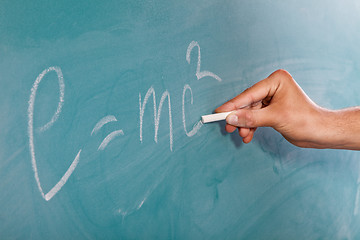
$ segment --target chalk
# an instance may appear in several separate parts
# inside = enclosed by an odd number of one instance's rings
[[[225,120],[227,116],[231,113],[233,112],[231,111],[229,112],[225,112],[213,114],[207,115],[202,116],[201,119],[202,123],[208,123],[218,121]]]

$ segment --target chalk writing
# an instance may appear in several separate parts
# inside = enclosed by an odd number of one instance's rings
[[[32,167],[34,172],[34,176],[39,190],[43,198],[47,201],[49,201],[64,185],[75,169],[79,161],[81,150],[81,148],[78,152],[75,158],[69,168],[55,186],[46,194],[43,191],[39,177],[38,172],[35,153],[34,138],[33,124],[34,116],[34,107],[37,90],[40,83],[43,78],[47,73],[51,71],[55,71],[58,77],[60,93],[60,97],[57,109],[50,121],[40,128],[41,131],[45,131],[51,128],[51,127],[55,122],[60,114],[64,99],[65,84],[64,83],[63,75],[59,67],[50,67],[44,70],[36,79],[33,85],[28,103],[28,128],[29,146],[31,158]]]
[[[194,125],[192,130],[189,132],[187,131],[186,126],[185,108],[185,95],[187,90],[191,91],[190,92],[191,100],[191,104],[193,104],[193,94],[191,88],[187,83],[184,87],[183,91],[182,100],[182,110],[183,124],[184,130],[187,136],[190,137],[194,136],[199,130],[203,125],[201,120],[200,120]]]
[[[360,195],[360,173],[357,180],[357,190],[356,195],[355,202],[354,213],[353,211],[354,216],[358,215],[359,211],[359,207]]]
[[[117,120],[114,115],[109,115],[107,116],[106,116],[99,120],[93,129],[91,133],[91,135],[95,134],[106,124],[110,122],[118,121]]]
[[[215,79],[220,82],[223,80],[217,75],[209,71],[202,71],[200,70],[201,66],[201,56],[200,47],[197,41],[192,41],[189,45],[187,50],[186,57],[187,62],[190,64],[191,60],[190,56],[192,51],[194,47],[197,47],[198,49],[198,57],[196,73],[197,79],[199,80],[205,77],[211,77]]]
[[[60,67],[50,67],[40,73],[36,79],[32,87],[30,97],[28,103],[28,128],[29,146],[32,166],[37,186],[43,198],[48,201],[56,195],[65,184],[77,166],[79,162],[82,149],[80,149],[70,166],[62,177],[48,193],[44,193],[38,173],[35,150],[34,139],[34,110],[36,94],[40,83],[46,74],[52,71],[55,71],[57,75],[59,86],[59,100],[57,108],[50,121],[40,128],[40,133],[48,130],[52,127],[59,117],[64,103],[65,85],[63,75]],[[153,104],[154,122],[154,140],[156,144],[158,141],[158,132],[163,105],[167,98],[168,107],[169,135],[169,143],[170,151],[173,151],[173,129],[171,103],[169,90],[166,90],[162,93],[159,104],[157,107],[155,89],[151,86],[147,91],[143,99],[141,93],[139,93],[139,136],[141,144],[143,140],[143,121],[145,110],[149,99],[152,95]],[[205,77],[210,77],[220,82],[222,81],[220,77],[212,72],[200,70],[201,64],[201,55],[199,43],[193,40],[187,48],[186,57],[187,62],[190,64],[190,56],[194,47],[198,47],[198,57],[196,73],[195,74],[198,80],[199,80]],[[200,129],[203,126],[201,121],[196,122],[191,130],[187,132],[185,109],[185,102],[186,92],[190,92],[190,103],[193,104],[193,93],[191,87],[187,84],[185,84],[183,89],[182,100],[182,117],[185,134],[189,137],[194,136]],[[109,123],[118,121],[114,115],[107,115],[99,120],[95,125],[90,134],[90,136],[96,135],[99,130],[105,125]],[[107,135],[100,144],[97,150],[103,151],[114,138],[124,135],[124,131],[119,129]],[[139,203],[138,207],[140,209],[146,199],[146,197]]]
[[[157,111],[156,104],[156,100],[155,91],[153,87],[150,87],[145,96],[142,104],[141,99],[141,93],[139,93],[139,105],[140,115],[139,113],[140,121],[140,126],[139,130],[140,134],[140,139],[141,143],[142,141],[143,117],[147,102],[151,94],[153,95],[154,117],[154,123],[155,127],[154,140],[157,144],[157,138],[160,119],[162,107],[166,97],[168,98],[168,102],[169,122],[169,129],[170,150],[172,151],[173,142],[172,125],[171,105],[169,92],[166,90],[162,95],[159,105],[158,109]]]
[[[112,122],[117,122],[117,119],[112,115],[108,115],[99,120],[96,124],[91,133],[91,135],[95,134],[106,124]],[[122,135],[124,135],[123,130],[120,129],[112,132],[106,136],[100,145],[99,144],[98,150],[104,150],[106,147],[110,142],[112,140],[116,137]]]
[[[111,140],[117,136],[124,135],[123,131],[121,130],[116,130],[118,131],[114,131],[107,135],[99,146],[98,149],[99,150],[104,150],[108,144],[109,144]]]

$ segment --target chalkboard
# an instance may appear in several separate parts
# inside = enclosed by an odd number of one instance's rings
[[[271,128],[259,128],[252,143],[245,145],[237,134],[225,134],[224,123],[201,124],[200,118],[277,69],[283,68],[289,71],[308,95],[321,106],[336,109],[360,104],[360,3],[355,0],[334,1],[220,0],[83,1],[18,1],[2,0],[0,7],[0,239],[360,239],[360,157],[357,151],[301,149],[290,144]]]

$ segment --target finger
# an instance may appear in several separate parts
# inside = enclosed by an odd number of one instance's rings
[[[227,124],[226,123],[225,130],[230,133],[234,132],[234,131],[238,128],[231,125]]]
[[[245,138],[250,132],[250,128],[239,128],[238,132],[239,130],[239,135],[243,138]]]
[[[239,128],[228,124],[226,124],[225,129],[227,132],[231,133],[233,132],[238,128],[239,134],[242,138],[246,137],[249,133],[250,132],[250,128]],[[261,105],[261,101],[259,104],[254,104],[251,106],[244,108],[246,109],[250,109],[248,108],[255,109],[260,109],[262,104]]]
[[[252,141],[254,134],[254,133],[256,130],[256,128],[251,128],[248,135],[247,136],[243,138],[243,142],[246,143],[250,143]]]
[[[246,107],[261,101],[269,96],[273,96],[280,83],[277,78],[276,78],[271,75],[269,77],[255,84],[237,96],[216,109],[215,112],[223,112],[230,111]]]
[[[257,110],[243,109],[235,111],[227,116],[226,120],[227,124],[237,127],[246,128],[250,128],[261,127],[265,126],[268,127],[272,127],[274,124],[276,117],[271,106]]]

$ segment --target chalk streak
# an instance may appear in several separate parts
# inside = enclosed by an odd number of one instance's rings
[[[142,104],[141,93],[139,93],[139,109],[140,111],[139,115],[140,119],[140,125],[139,129],[140,135],[140,142],[142,142],[142,137],[143,121],[143,117],[145,109],[148,99],[152,93],[153,97],[153,101],[154,115],[154,119],[156,119],[156,115],[157,110],[156,105],[156,100],[155,91],[153,87],[151,86],[147,92],[144,98],[144,102]],[[157,123],[155,120],[155,128]],[[155,135],[157,134],[155,130]]]
[[[48,201],[62,188],[75,169],[78,163],[80,158],[80,154],[82,150],[83,149],[80,149],[72,163],[68,169],[60,180],[45,196],[45,200]]]
[[[187,84],[184,87],[183,91],[182,102],[182,110],[183,124],[184,130],[187,136],[190,137],[194,136],[199,130],[203,125],[203,124],[200,119],[193,127],[193,129],[189,132],[187,131],[186,126],[185,108],[185,99],[186,91],[189,90],[190,92],[191,99],[190,103],[193,104],[193,96],[191,87]]]
[[[358,186],[356,194],[355,205],[353,214],[354,216],[358,215],[359,209],[359,200],[360,190]]]
[[[186,57],[186,61],[187,61],[189,65],[191,61],[191,57],[190,56],[192,51],[194,47],[197,47],[198,49],[198,57],[196,75],[198,80],[199,80],[205,77],[211,77],[215,79],[220,82],[223,80],[217,75],[209,71],[201,71],[201,53],[199,44],[195,41],[192,41],[189,45],[187,50]]]
[[[162,106],[167,96],[168,100],[169,122],[169,133],[170,149],[172,152],[173,142],[173,138],[172,119],[171,106],[170,95],[167,89],[162,95],[159,105],[158,110],[157,109],[156,104],[156,100],[155,91],[153,87],[150,87],[146,94],[144,98],[144,101],[142,103],[141,93],[139,93],[139,106],[140,114],[139,112],[140,124],[140,142],[142,142],[143,117],[147,102],[152,93],[153,97],[154,115],[154,123],[155,127],[154,140],[157,144],[157,138],[159,125],[161,114]]]
[[[63,95],[64,97],[65,83],[64,85],[63,75],[59,67],[50,67],[44,70],[36,79],[33,85],[28,103],[28,128],[29,146],[31,161],[35,179],[37,184],[38,189],[45,200],[48,201],[62,188],[76,167],[79,161],[81,149],[79,151],[77,155],[69,168],[57,184],[46,194],[44,194],[39,177],[38,172],[35,154],[34,135],[34,107],[37,90],[40,83],[43,78],[48,72],[53,71],[57,73],[59,83],[60,91],[60,97],[57,109],[51,120],[46,124],[40,128],[40,131],[44,131],[49,129],[59,117],[64,100]]]
[[[170,95],[168,91],[166,90],[163,94],[160,101],[159,106],[159,108],[157,114],[155,129],[155,133],[156,133],[154,138],[156,143],[157,141],[157,135],[159,126],[161,110],[166,97],[168,98],[168,103],[169,121],[169,129],[170,135],[169,133],[170,143],[170,150],[172,151],[173,140],[172,125],[172,117],[171,108]]]
[[[118,121],[117,120],[114,115],[109,115],[107,116],[106,116],[99,120],[93,129],[91,133],[91,135],[95,134],[106,124],[110,122]]]
[[[111,140],[117,136],[122,135],[124,135],[123,130],[118,130],[113,132],[112,132],[105,137],[105,138],[100,145],[99,144],[98,150],[104,150],[108,144],[109,144]]]
[[[198,79],[199,80],[205,77],[211,77],[215,79],[220,82],[223,80],[217,75],[209,71],[200,71],[202,72],[197,72],[196,75]]]
[[[39,84],[44,75],[46,74],[50,71],[56,71],[58,77],[59,83],[59,100],[58,105],[56,111],[49,122],[44,125],[45,126],[40,127],[40,132],[48,130],[54,123],[58,118],[60,114],[64,101],[64,91],[65,87],[64,83],[63,76],[61,69],[58,67],[51,67],[42,72],[37,79]]]
[[[138,211],[143,205],[147,198],[147,195],[140,203],[137,208]]]
[[[359,187],[360,181],[360,174],[358,175],[357,184],[357,190],[356,194],[355,205],[353,214],[354,216],[358,215],[359,211],[359,207],[360,195],[360,185]]]

